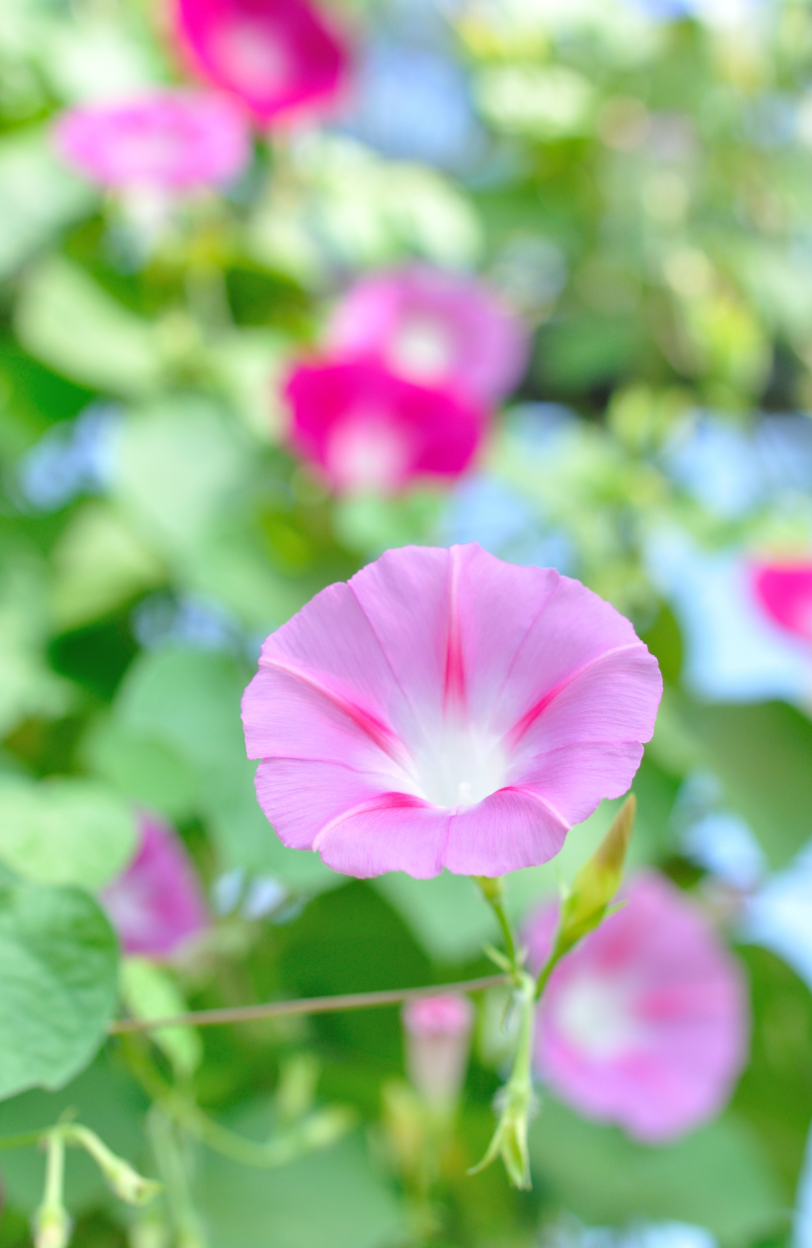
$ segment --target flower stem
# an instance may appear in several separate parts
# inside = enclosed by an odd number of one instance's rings
[[[473,877],[483,896],[495,915],[501,932],[510,969],[510,974],[515,984],[519,985],[522,972],[522,959],[519,954],[513,929],[504,905],[504,881],[502,877],[494,878],[478,876]]]

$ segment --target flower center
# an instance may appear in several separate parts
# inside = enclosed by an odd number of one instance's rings
[[[227,25],[218,34],[215,51],[216,58],[236,87],[253,94],[265,96],[280,92],[289,86],[292,75],[291,57],[281,40],[275,39],[266,22],[245,21]]]
[[[364,413],[349,415],[335,426],[330,436],[326,452],[327,467],[336,484],[346,489],[380,488],[390,489],[401,484],[408,472],[411,460],[409,440],[404,430],[394,424],[390,417]]]
[[[431,748],[425,747],[417,752],[415,759],[418,782],[424,798],[435,805],[449,808],[474,805],[504,786],[507,768],[507,757],[500,740],[472,726],[447,723],[431,742]]]
[[[562,1037],[589,1058],[606,1061],[619,1057],[637,1044],[641,1037],[641,1027],[634,1014],[632,987],[616,978],[605,978],[583,973],[560,990],[555,1003],[555,1024]]]
[[[439,321],[426,317],[415,317],[406,320],[393,338],[389,353],[391,363],[400,374],[416,381],[432,381],[440,377],[448,368],[451,361],[452,347],[446,328]]]

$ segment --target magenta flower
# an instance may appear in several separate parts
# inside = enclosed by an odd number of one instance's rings
[[[409,484],[415,477],[454,478],[468,468],[487,426],[485,414],[476,406],[448,392],[419,386],[395,376],[377,361],[313,362],[295,366],[285,388],[292,410],[291,439],[295,450],[324,470],[334,488],[345,491],[369,488],[391,493]]]
[[[185,90],[162,90],[127,100],[83,105],[63,113],[56,124],[55,142],[64,160],[89,178],[107,187],[123,190],[189,192],[228,183],[244,169],[251,155],[247,122],[238,108],[225,96],[209,92]]]
[[[466,1072],[474,1014],[473,1008],[467,998],[458,995],[446,994],[411,1001],[404,1008],[402,1015],[405,1033],[406,1066],[412,1084],[427,1104],[439,1107],[452,1105],[458,1097]]]
[[[171,827],[150,816],[140,818],[140,843],[135,857],[121,875],[104,889],[101,900],[118,934],[125,953],[143,955],[159,959],[170,959],[188,942],[203,932],[209,925],[207,910],[198,879],[184,848]]]
[[[193,67],[205,80],[237,97],[258,123],[264,124],[292,114],[321,109],[333,104],[346,79],[349,58],[346,47],[318,8],[304,0],[176,0],[176,36]]]
[[[636,1140],[653,1143],[665,1142],[694,1128],[723,1108],[747,1058],[748,1012],[743,979],[737,964],[704,915],[668,880],[652,871],[638,875],[624,891],[626,905],[585,938],[553,971],[538,1011],[535,1054],[536,1070],[558,1096],[589,1118],[618,1123]],[[540,910],[527,931],[531,965],[540,968],[549,952],[557,916],[555,905]]]
[[[446,387],[487,405],[497,402],[516,385],[528,360],[529,336],[519,319],[502,305],[492,291],[473,278],[423,266],[414,266],[371,275],[359,281],[338,305],[327,338],[332,352],[348,357],[380,358],[392,371],[409,380],[431,386]]]
[[[757,602],[773,623],[783,630],[808,643],[812,642],[812,563],[808,560],[790,563],[759,563],[752,567],[753,588]]]
[[[408,547],[389,551],[345,583],[330,585],[263,643],[258,672],[242,698],[248,757],[262,759],[255,778],[259,803],[285,845],[319,851],[328,866],[362,878],[397,869],[420,879],[436,875],[444,866],[455,873],[493,876],[549,860],[560,850],[570,826],[585,819],[604,797],[620,796],[628,788],[653,728],[662,687],[658,666],[625,618],[581,584],[552,570],[506,564],[474,544],[444,548]]]

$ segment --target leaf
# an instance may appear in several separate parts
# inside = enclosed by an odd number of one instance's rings
[[[530,1143],[532,1163],[539,1180],[552,1189],[569,1210],[588,1224],[624,1224],[632,1220],[672,1220],[706,1226],[725,1244],[746,1242],[780,1224],[785,1202],[755,1135],[742,1123],[729,1115],[668,1146],[647,1147],[628,1140],[619,1129],[588,1122],[553,1100],[545,1099],[540,1115],[531,1126]]]
[[[196,1198],[209,1228],[211,1248],[266,1248],[271,1243],[290,1248],[381,1248],[386,1244],[400,1242],[404,1232],[403,1213],[390,1188],[372,1169],[362,1139],[356,1134],[331,1147],[312,1154],[277,1171],[252,1170],[208,1154],[205,1158]]]
[[[122,961],[120,976],[122,999],[130,1015],[140,1019],[164,1018],[184,1013],[188,1007],[169,971],[144,957],[127,957]],[[159,1029],[150,1033],[152,1039],[165,1053],[180,1078],[189,1078],[199,1066],[203,1053],[199,1032],[191,1027],[176,1026]]]
[[[108,294],[79,267],[62,258],[51,257],[32,270],[25,280],[17,306],[15,324],[18,336],[26,350],[58,372],[76,381],[116,395],[139,395],[151,391],[160,380],[162,368],[157,331],[152,325],[128,310]]]
[[[64,1087],[55,1092],[33,1089],[0,1103],[0,1136],[17,1135],[50,1126],[68,1109],[74,1111],[78,1120],[96,1132],[119,1154],[136,1160],[143,1151],[143,1115],[147,1106],[144,1095],[130,1075],[102,1051],[92,1065]],[[4,1150],[2,1163],[4,1201],[29,1218],[42,1199],[44,1159],[39,1149]],[[79,1214],[99,1203],[105,1192],[104,1181],[96,1165],[83,1150],[70,1148],[66,1157],[65,1199],[71,1214]]]
[[[75,778],[53,778],[37,783],[11,776],[0,779],[0,860],[19,874],[43,884],[78,884],[94,892],[119,874],[133,855],[136,843],[135,817],[129,805],[96,782]]]
[[[113,493],[146,538],[168,554],[185,554],[195,549],[218,512],[239,489],[246,464],[246,434],[235,422],[227,422],[216,405],[203,399],[187,397],[147,406],[132,413],[121,431],[112,483]]]
[[[7,1097],[31,1087],[60,1088],[90,1062],[104,1038],[106,1027],[113,1014],[117,995],[117,941],[108,920],[93,899],[76,888],[44,887],[16,880],[6,872],[0,882],[0,1097]]]
[[[812,723],[796,710],[782,703],[731,706],[715,705],[697,706],[683,703],[683,712],[686,723],[702,746],[704,765],[714,770],[724,784],[729,804],[747,820],[760,842],[773,869],[785,866],[808,841],[812,806]]]
[[[48,135],[42,131],[29,131],[4,138],[0,144],[0,276],[6,277],[50,239],[61,227],[84,214],[96,198],[93,190],[61,166],[49,148]]]

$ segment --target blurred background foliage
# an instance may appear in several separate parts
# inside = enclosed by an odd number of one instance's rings
[[[237,711],[261,641],[319,589],[394,545],[476,540],[505,559],[554,566],[580,578],[628,614],[661,662],[667,688],[658,729],[638,776],[634,861],[656,863],[728,922],[750,979],[754,1025],[751,1063],[722,1118],[673,1145],[649,1149],[548,1099],[532,1130],[535,1191],[517,1195],[497,1168],[466,1178],[489,1138],[501,1060],[488,1008],[483,1009],[456,1140],[438,1188],[437,1226],[419,1230],[408,1176],[395,1160],[403,1120],[384,1112],[381,1088],[403,1075],[401,1027],[396,1009],[207,1030],[175,1060],[208,1112],[257,1139],[281,1119],[303,1055],[317,1060],[318,1101],[354,1107],[357,1126],[337,1142],[274,1171],[247,1168],[175,1135],[127,1072],[133,1056],[114,1043],[60,1092],[29,1091],[0,1104],[3,1135],[47,1125],[70,1105],[115,1148],[167,1182],[174,1233],[159,1210],[122,1214],[86,1158],[71,1156],[68,1189],[78,1247],[377,1248],[416,1242],[448,1247],[645,1243],[648,1223],[693,1223],[730,1248],[788,1243],[812,1108],[811,919],[790,948],[760,948],[737,919],[742,896],[785,873],[812,835],[812,638],[753,635],[725,576],[744,559],[810,559],[812,506],[812,5],[804,0],[336,0],[335,13],[356,47],[353,80],[341,109],[323,122],[256,136],[251,167],[225,192],[190,199],[161,231],[62,166],[48,137],[52,117],[68,104],[179,78],[160,5],[136,0],[3,0],[0,20],[0,824],[13,829],[21,802],[50,801],[66,850],[39,862],[0,828],[0,858],[43,884],[101,888],[132,852],[132,803],[171,820],[193,855],[219,920],[195,955],[161,974],[161,998],[200,1007],[447,981],[488,972],[481,945],[497,933],[468,879],[350,881],[276,841],[256,804]],[[360,273],[413,258],[486,277],[533,329],[532,359],[470,472],[452,487],[336,496],[288,448],[280,381],[290,360],[317,344],[332,303]],[[42,1154],[31,1150],[2,1154],[1,1248],[24,1244],[42,1186]],[[612,816],[602,807],[553,866],[516,873],[508,897],[517,918],[583,861]],[[809,865],[800,890],[812,912]]]

